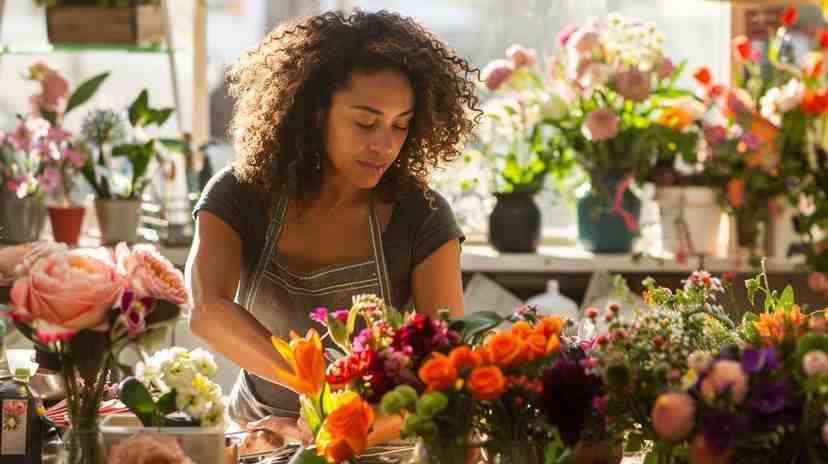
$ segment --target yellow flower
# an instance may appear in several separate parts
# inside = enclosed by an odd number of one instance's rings
[[[276,367],[276,377],[280,382],[300,395],[311,397],[318,396],[325,382],[325,364],[321,341],[318,334],[314,329],[310,329],[304,338],[300,337],[291,331],[291,339],[289,343],[274,335],[271,339],[274,346],[285,363],[289,366],[290,370]]]

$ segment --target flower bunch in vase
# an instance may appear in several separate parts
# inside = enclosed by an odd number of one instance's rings
[[[765,272],[746,282],[750,301],[758,292],[764,295],[764,308],[758,313],[748,312],[742,322],[740,344],[726,346],[717,352],[693,353],[688,360],[688,369],[683,386],[660,395],[652,411],[652,420],[661,446],[676,456],[689,457],[692,462],[755,463],[788,462],[823,462],[828,456],[826,382],[828,378],[828,327],[823,312],[804,314],[795,301],[792,288],[788,286],[781,293],[770,289]]]
[[[584,191],[578,202],[579,239],[586,246],[600,252],[628,252],[637,231],[641,202],[628,188],[635,179],[644,180],[660,159],[671,160],[680,154],[692,160],[696,152],[697,135],[693,129],[697,114],[687,92],[674,87],[683,66],[675,64],[663,51],[665,35],[653,24],[611,13],[603,24],[596,18],[579,27],[569,27],[558,35],[559,53],[552,58],[548,71],[569,105],[562,117],[548,121],[560,131],[563,147],[573,153],[574,161],[589,178],[589,189]]]
[[[53,353],[59,361],[66,388],[69,418],[72,432],[66,444],[64,463],[105,463],[98,423],[100,403],[119,353],[125,346],[157,337],[190,301],[181,272],[150,246],[141,245],[131,248],[120,243],[114,251],[105,248],[67,250],[58,246],[46,249],[34,259],[24,263],[25,268],[12,287],[10,310],[8,314],[22,334],[34,342],[37,349]]]

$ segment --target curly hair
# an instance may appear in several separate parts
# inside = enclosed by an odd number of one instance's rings
[[[472,75],[479,81],[480,73],[413,20],[388,11],[369,13],[356,10],[349,15],[339,12],[327,12],[297,23],[283,24],[270,33],[259,45],[244,52],[237,63],[228,70],[227,78],[230,95],[236,98],[230,129],[237,155],[232,165],[239,180],[253,185],[256,191],[270,198],[286,195],[307,200],[317,197],[321,187],[324,172],[317,167],[318,156],[325,153],[321,128],[317,127],[318,110],[329,111],[334,92],[346,86],[353,71],[370,72],[391,69],[402,71],[411,81],[415,99],[414,116],[406,140],[396,161],[384,174],[376,188],[384,198],[399,200],[414,186],[427,193],[429,175],[435,169],[458,158],[464,142],[470,138],[481,116]]]

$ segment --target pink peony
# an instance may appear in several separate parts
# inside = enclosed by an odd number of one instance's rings
[[[662,61],[660,65],[658,70],[658,74],[657,74],[660,79],[665,79],[671,76],[676,68],[674,64],[670,58],[665,57]]]
[[[506,50],[506,55],[509,60],[511,60],[515,68],[528,67],[534,67],[537,63],[537,54],[536,50],[529,48],[525,48],[515,43]]]
[[[809,377],[819,376],[828,370],[828,355],[824,352],[820,350],[811,350],[804,355],[802,361],[802,368],[805,374]]]
[[[739,404],[744,400],[748,387],[748,381],[747,376],[743,370],[740,363],[730,360],[720,360],[714,364],[710,372],[701,383],[701,393],[706,402],[712,405],[720,395],[728,391],[734,404]]]
[[[151,245],[136,245],[130,250],[126,243],[122,242],[116,246],[116,259],[119,272],[126,277],[129,285],[135,292],[138,298],[149,297],[166,300],[175,304],[186,304],[189,300],[189,295],[184,283],[183,275],[168,259],[160,254]]]
[[[502,85],[510,79],[515,70],[514,65],[511,61],[500,59],[490,62],[483,70],[481,74],[487,88],[492,91],[499,89]]]
[[[123,289],[123,281],[109,263],[81,250],[75,250],[67,252],[55,252],[36,261],[26,276],[19,279],[15,282],[11,292],[12,317],[21,320],[32,321],[42,340],[52,335],[71,336],[77,331],[85,329],[106,330],[108,313],[117,298]]]
[[[560,48],[564,48],[574,33],[578,30],[578,26],[574,24],[570,24],[566,26],[556,35],[555,39],[556,43]]]
[[[651,414],[653,425],[656,432],[661,438],[670,441],[677,441],[686,437],[693,428],[696,411],[696,408],[692,398],[686,393],[682,392],[671,392],[660,395],[657,399],[653,407]]]
[[[824,290],[828,285],[828,278],[826,278],[825,274],[821,272],[813,272],[808,278],[808,284],[811,289],[818,292]]]
[[[191,460],[186,456],[175,438],[171,436],[146,432],[142,432],[116,444],[111,448],[108,462],[123,464],[192,464]]]
[[[650,74],[641,71],[635,68],[631,68],[627,70],[619,72],[616,76],[615,82],[618,92],[627,99],[637,102],[643,102],[651,95],[651,81]]]
[[[594,142],[607,140],[612,138],[617,134],[620,121],[620,117],[613,112],[605,109],[597,109],[588,114],[582,126],[582,133],[587,139]]]

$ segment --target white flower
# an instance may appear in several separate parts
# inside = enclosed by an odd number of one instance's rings
[[[217,365],[212,354],[201,348],[197,348],[190,353],[191,360],[197,371],[208,378],[212,379],[215,375],[218,369]]]
[[[541,114],[545,117],[557,120],[562,118],[567,114],[568,108],[568,104],[562,96],[555,92],[545,92],[539,96],[539,103]]]
[[[196,398],[198,395],[196,391],[191,388],[176,388],[176,406],[178,410],[185,411],[188,407],[194,403]]]
[[[177,389],[180,387],[187,387],[191,386],[194,379],[197,374],[192,367],[192,364],[188,361],[174,361],[165,366],[162,370],[163,374],[163,380],[171,387]]]
[[[587,66],[580,79],[581,84],[586,87],[595,87],[607,84],[611,80],[614,75],[614,71],[611,66],[603,63],[592,63]]]

